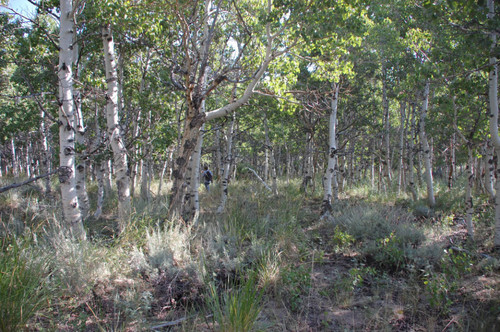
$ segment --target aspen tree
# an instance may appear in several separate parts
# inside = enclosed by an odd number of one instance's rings
[[[334,94],[331,101],[331,107],[329,117],[329,140],[328,161],[328,165],[323,179],[324,185],[324,192],[322,206],[322,218],[331,218],[332,199],[333,195],[332,188],[332,182],[335,177],[335,183],[336,181],[335,175],[337,168],[337,147],[336,134],[337,114],[339,91],[339,83],[333,83]]]
[[[118,79],[116,65],[116,58],[114,48],[114,43],[110,24],[102,26],[102,35],[106,73],[107,90],[106,99],[106,114],[108,139],[113,151],[113,165],[118,194],[119,231],[122,231],[129,217],[130,211],[130,179],[127,161],[127,150],[123,139],[119,122],[118,105]]]
[[[75,120],[73,94],[73,75],[72,71],[73,61],[73,56],[74,24],[73,17],[74,13],[72,0],[60,0],[59,64],[58,68],[59,86],[59,136],[60,152],[59,156],[60,162],[59,175],[59,179],[61,186],[61,195],[64,219],[67,229],[72,237],[81,240],[85,240],[86,236],[83,226],[82,219],[75,187],[76,187],[75,152]]]
[[[491,54],[489,58],[489,63],[490,67],[488,80],[489,86],[489,104],[490,120],[489,125],[491,138],[497,157],[500,157],[500,139],[498,127],[498,119],[499,115],[498,102],[498,71],[497,58],[494,56],[497,45],[497,31],[493,31],[490,33],[491,47]],[[500,249],[500,195],[498,194],[500,191],[500,181],[497,181],[500,177],[500,163],[497,163],[495,172],[497,176],[497,179],[495,186],[496,195],[495,200],[495,220],[494,243],[495,248]],[[495,18],[495,13],[494,0],[488,0],[487,4],[488,6],[488,19],[492,22]]]
[[[422,146],[423,151],[424,173],[424,177],[427,189],[427,198],[429,207],[433,208],[435,205],[435,200],[433,184],[432,168],[431,159],[431,149],[428,142],[427,135],[425,129],[425,121],[427,117],[430,85],[428,80],[425,85],[423,96],[423,103],[420,109],[419,134],[420,139]]]

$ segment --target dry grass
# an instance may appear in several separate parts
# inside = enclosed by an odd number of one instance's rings
[[[371,330],[384,331],[453,330],[457,331],[492,330],[498,327],[500,280],[498,257],[491,250],[491,206],[483,203],[476,204],[477,246],[467,245],[465,230],[461,218],[458,192],[441,193],[439,206],[431,217],[417,216],[418,205],[409,202],[407,195],[396,198],[394,193],[379,195],[372,190],[361,186],[342,194],[342,199],[334,205],[334,224],[319,220],[320,195],[305,197],[299,192],[299,181],[280,183],[279,196],[273,197],[253,180],[231,183],[226,212],[220,216],[214,213],[219,201],[219,188],[214,185],[210,193],[201,190],[202,216],[196,226],[166,221],[164,217],[167,206],[164,196],[153,197],[151,202],[135,199],[132,221],[119,238],[114,232],[111,200],[104,218],[87,223],[91,240],[83,243],[68,241],[58,226],[57,204],[36,194],[36,190],[16,191],[0,198],[3,234],[28,234],[35,240],[32,251],[49,253],[53,260],[50,264],[51,278],[58,291],[51,294],[49,308],[41,309],[28,323],[33,330],[143,330],[172,321],[172,330],[197,331],[234,330],[231,319],[238,319],[247,330],[286,331],[320,331]],[[244,292],[250,275],[255,276],[251,289],[262,294],[262,301],[250,302]],[[462,256],[450,253],[449,246],[464,248],[470,255]],[[253,315],[246,317],[242,316],[245,306],[253,309]],[[445,301],[433,305],[433,298]],[[218,317],[212,317],[216,308]],[[494,258],[484,258],[484,253]]]

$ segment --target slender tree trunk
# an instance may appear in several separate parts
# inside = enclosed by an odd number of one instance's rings
[[[473,226],[472,219],[474,212],[472,193],[472,189],[474,184],[474,173],[473,164],[474,164],[472,147],[470,142],[467,142],[468,155],[467,174],[468,179],[466,189],[465,203],[466,207],[466,214],[465,218],[468,235],[469,239],[473,241],[474,239],[474,230]]]
[[[450,147],[451,151],[450,152],[450,166],[448,176],[448,188],[451,189],[455,183],[456,175],[456,133],[453,133],[451,138]]]
[[[116,58],[114,50],[114,43],[110,25],[105,25],[102,30],[107,85],[106,106],[108,136],[113,152],[113,165],[118,194],[119,231],[123,230],[129,218],[131,205],[130,198],[130,179],[127,161],[127,153],[125,144],[122,135],[119,122],[118,105],[118,80],[116,66]]]
[[[224,165],[222,159],[222,153],[221,149],[222,143],[221,145],[220,131],[220,127],[217,127],[215,131],[216,139],[215,164],[216,164],[215,169],[215,173],[217,177],[217,179],[221,179],[223,176],[222,171],[223,173]]]
[[[104,181],[104,163],[102,162],[97,162],[95,165],[95,169],[97,185],[98,186],[97,195],[96,206],[96,210],[93,216],[96,220],[97,219],[102,215],[102,209],[104,201],[104,190],[105,192],[104,186],[105,188]]]
[[[495,181],[494,174],[495,170],[494,155],[494,149],[491,145],[491,141],[487,139],[486,145],[485,143],[483,154],[486,155],[486,162],[485,169],[486,175],[485,184],[485,188],[489,195],[490,199],[494,201],[496,195],[494,185]]]
[[[16,151],[16,147],[15,140],[12,136],[11,141],[11,148],[12,166],[12,172],[13,176],[17,177],[19,175],[18,170],[17,156]]]
[[[81,153],[77,152],[78,161],[76,167],[76,188],[78,199],[79,204],[82,215],[83,220],[85,220],[89,214],[90,204],[86,184],[86,177],[87,169],[86,160],[83,159]],[[74,92],[75,103],[76,129],[76,142],[82,147],[86,146],[85,137],[85,130],[82,111],[81,108],[81,99],[80,91],[76,90]]]
[[[200,129],[202,133],[199,137],[194,151],[191,160],[192,173],[191,178],[191,186],[189,187],[190,193],[191,191],[190,198],[191,202],[187,205],[190,207],[189,217],[186,220],[191,220],[195,225],[198,221],[200,213],[199,190],[200,184],[201,162],[201,156],[203,143],[204,133],[203,135],[205,124]]]
[[[303,178],[301,187],[303,191],[303,192],[307,194],[308,187],[309,187],[312,181],[313,174],[312,173],[312,151],[312,134],[308,131],[306,134],[306,144],[304,158],[303,174]]]
[[[399,159],[398,190],[398,195],[400,195],[403,182],[404,172],[404,137],[406,136],[405,127],[405,118],[406,120],[405,109],[406,104],[403,100],[400,103],[400,130],[399,153],[400,161]]]
[[[391,160],[390,137],[390,122],[389,103],[387,95],[387,86],[386,73],[385,62],[382,66],[383,84],[383,97],[384,119],[384,139],[385,147],[386,169],[386,175],[389,188],[392,181],[392,164]]]
[[[271,179],[272,179],[271,183],[273,195],[278,195],[277,178],[277,166],[276,164],[275,151],[273,147],[271,150],[270,148],[270,152],[271,172]]]
[[[264,181],[268,182],[269,176],[270,153],[271,145],[270,147],[269,130],[267,120],[267,111],[265,111],[264,115],[263,126],[264,124],[265,140],[265,147],[264,174]]]
[[[168,167],[169,163],[170,159],[171,161],[171,156],[173,153],[173,149],[168,149],[167,156],[166,154],[165,159],[160,176],[158,189],[157,194],[157,196],[160,196],[161,194],[162,189],[164,180],[164,177]]]
[[[408,166],[409,186],[413,199],[416,202],[418,198],[415,182],[414,169],[415,169],[414,165],[415,153],[414,139],[415,135],[415,122],[416,115],[415,104],[412,104],[412,109],[410,129],[410,133],[408,153]]]
[[[42,148],[41,163],[42,173],[49,173],[51,170],[49,145],[48,132],[46,125],[45,118],[45,114],[42,110],[40,115],[41,119],[40,128],[40,132],[42,139]],[[45,177],[45,194],[49,195],[52,191],[50,177]]]
[[[226,145],[227,143],[226,152],[226,157],[224,163],[223,175],[222,184],[221,182],[222,187],[220,203],[217,209],[217,213],[222,213],[225,209],[226,204],[228,196],[228,188],[230,177],[230,171],[231,165],[233,161],[233,140],[235,132],[236,113],[233,112],[231,121],[229,126],[227,130],[226,139]],[[234,101],[236,94],[236,83],[233,88],[232,94],[232,98]]]
[[[331,102],[331,106],[329,120],[329,142],[328,165],[323,179],[324,187],[324,195],[321,210],[322,218],[331,219],[331,214],[333,193],[332,190],[332,184],[337,168],[337,149],[336,134],[337,112],[339,89],[339,84],[335,82],[334,87],[335,91],[334,96]]]
[[[500,139],[498,127],[498,119],[499,115],[498,102],[498,73],[497,58],[494,56],[497,45],[497,40],[496,31],[492,31],[490,34],[491,42],[491,52],[492,56],[490,56],[489,61],[490,68],[489,75],[489,99],[490,123],[489,121],[491,139],[498,159],[500,157]],[[495,249],[500,249],[500,195],[495,195],[495,221],[494,244]],[[494,0],[487,0],[488,8],[488,20],[494,23],[495,16]],[[500,193],[500,162],[498,162],[495,171],[497,180],[495,186],[495,192]]]
[[[372,190],[375,189],[375,154],[372,152],[370,155],[370,178],[371,186]]]
[[[290,152],[288,146],[285,141],[285,146],[284,144],[286,162],[285,167],[286,181],[288,185],[290,181],[291,169],[291,164],[292,162]]]
[[[132,157],[130,161],[130,167],[131,171],[130,178],[130,193],[131,197],[135,197],[136,188],[138,179],[139,171],[140,159],[142,162],[142,157],[140,157],[141,153],[141,148],[139,145],[138,140],[137,143],[132,145],[130,150],[130,154]],[[139,137],[140,130],[141,130],[140,126],[142,114],[142,112],[140,108],[137,113],[136,119],[133,125],[133,133],[134,137]]]
[[[73,20],[73,5],[72,0],[60,0],[60,34],[58,75],[59,79],[59,135],[60,151],[59,158],[60,162],[59,179],[61,186],[61,194],[64,218],[67,229],[72,237],[81,240],[85,240],[86,236],[83,226],[82,219],[75,188],[76,187],[75,168],[75,120],[73,100],[73,76],[72,72],[73,60],[73,35],[75,30]]]
[[[432,169],[431,160],[431,150],[427,139],[427,135],[425,129],[425,122],[427,115],[430,84],[428,81],[425,86],[423,97],[423,104],[421,108],[421,114],[419,126],[419,133],[423,151],[423,156],[425,168],[424,175],[425,180],[427,188],[427,194],[428,204],[432,209],[435,205],[435,201],[433,185]]]
[[[264,181],[268,182],[270,173],[272,180],[272,185],[271,183],[273,195],[278,195],[277,184],[276,164],[275,160],[274,151],[269,136],[269,130],[267,118],[267,110],[264,115],[264,122],[263,120],[265,135],[265,153],[264,176]]]
[[[151,179],[153,176],[151,166],[152,168],[152,162],[150,145],[149,140],[149,134],[151,127],[152,115],[150,110],[147,116],[146,123],[147,121],[147,127],[144,132],[142,156],[142,160],[143,164],[141,175],[141,198],[146,201],[150,201],[151,197],[150,187]],[[141,90],[143,85],[145,83],[141,83]]]
[[[457,135],[456,131],[458,131],[457,120],[457,112],[455,100],[456,100],[456,96],[453,96],[452,100],[453,110],[454,112],[453,123],[455,130],[452,135],[450,143],[450,165],[448,173],[448,187],[450,190],[453,186],[455,182],[456,176],[456,157],[455,150]]]

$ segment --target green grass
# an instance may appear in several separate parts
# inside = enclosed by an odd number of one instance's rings
[[[460,292],[467,292],[466,278],[498,276],[498,264],[493,260],[484,263],[478,256],[492,241],[492,209],[485,195],[475,195],[478,245],[464,247],[472,256],[465,256],[443,251],[450,242],[462,247],[463,192],[459,186],[449,192],[440,182],[436,186],[437,204],[431,216],[420,212],[425,206],[425,192],[421,189],[419,201],[415,202],[405,193],[398,196],[394,186],[386,192],[380,194],[369,185],[361,183],[340,194],[341,200],[333,203],[333,222],[320,221],[321,188],[319,180],[314,194],[305,196],[300,190],[300,179],[279,182],[279,195],[274,197],[252,178],[231,183],[225,214],[215,214],[221,192],[215,184],[209,193],[201,190],[202,213],[197,226],[166,220],[167,200],[163,194],[148,201],[134,199],[131,220],[119,236],[114,230],[114,197],[109,197],[102,218],[86,222],[90,241],[78,242],[66,240],[60,226],[57,200],[49,200],[32,190],[18,190],[0,197],[0,208],[2,215],[2,285],[22,284],[27,286],[1,289],[16,293],[0,297],[0,310],[11,307],[6,330],[28,326],[35,329],[55,330],[62,328],[81,330],[88,328],[110,330],[145,329],[153,325],[188,317],[181,329],[196,330],[250,331],[266,325],[273,330],[305,330],[310,317],[317,317],[322,326],[350,330],[373,329],[397,329],[391,324],[404,313],[407,325],[416,328],[445,328],[443,322],[458,305],[471,310],[473,294],[460,298]],[[356,326],[350,321],[337,321],[329,316],[339,311],[356,312]],[[480,290],[492,294],[488,303],[496,307],[494,285]],[[456,319],[475,326],[471,319],[458,315]],[[486,316],[486,304],[474,317]],[[22,241],[27,233],[32,240]],[[213,314],[213,320],[204,319],[209,314]]]
[[[208,284],[207,309],[212,312],[214,320],[218,326],[218,331],[225,332],[231,332],[238,331],[244,332],[251,331],[255,324],[261,310],[262,292],[257,286],[255,274],[251,272],[249,278],[243,282],[240,286],[234,284],[230,289],[226,289],[222,294],[217,293],[217,288],[213,282]]]
[[[49,273],[48,273],[50,262],[46,256],[37,257],[35,250],[30,250],[28,242],[21,241],[10,238],[4,238],[1,243],[0,262],[0,331],[14,331],[23,329],[28,321],[39,311],[50,304],[51,292],[49,285]]]

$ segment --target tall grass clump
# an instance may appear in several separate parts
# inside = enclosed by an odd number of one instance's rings
[[[213,282],[208,285],[207,305],[212,312],[215,321],[218,325],[218,331],[225,332],[232,332],[237,331],[242,332],[251,331],[254,326],[261,311],[262,291],[257,287],[255,275],[253,273],[241,286],[226,290],[222,295],[218,294],[216,286]]]
[[[38,255],[33,251],[28,249],[27,243],[11,238],[4,238],[1,243],[0,262],[0,332],[16,331],[24,328],[27,322],[41,309],[48,303],[51,295],[48,285],[48,270],[49,262],[43,259],[41,260],[37,258]]]
[[[82,241],[77,241],[68,236],[64,230],[58,225],[46,231],[46,238],[40,241],[40,245],[54,253],[52,264],[54,272],[54,278],[59,281],[61,288],[68,293],[76,296],[86,294],[94,285],[99,280],[104,280],[110,277],[113,273],[111,261],[115,259],[114,253],[112,247],[108,247],[103,245],[98,242]]]

